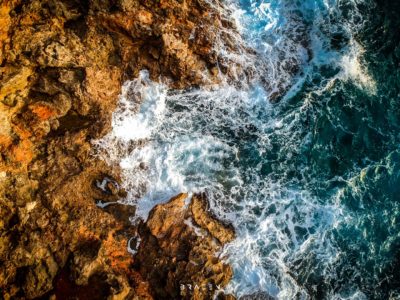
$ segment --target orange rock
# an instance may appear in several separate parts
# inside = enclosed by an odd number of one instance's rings
[[[119,273],[123,273],[127,274],[131,272],[131,267],[133,262],[133,258],[131,254],[127,252],[128,239],[121,239],[117,241],[114,236],[115,231],[110,231],[107,238],[104,242],[104,245],[106,253],[106,257],[110,259],[112,268]]]
[[[114,31],[118,31],[121,29],[125,30],[128,34],[130,32],[134,29],[135,23],[136,25],[135,18],[139,16],[137,16],[136,12],[134,13],[131,12],[126,14],[120,13],[116,13],[112,15],[102,15],[100,16],[107,26],[108,27]]]
[[[12,138],[10,136],[6,135],[0,134],[0,149],[3,151],[7,148],[12,144]]]
[[[26,139],[27,140],[22,140],[16,145],[12,148],[11,152],[15,161],[23,163],[25,165],[29,164],[32,160],[34,156],[34,146],[31,141]]]
[[[151,12],[144,10],[140,10],[137,15],[138,18],[141,23],[149,25],[153,23],[153,16]]]
[[[25,26],[31,26],[38,23],[40,21],[41,17],[39,14],[35,13],[31,13],[29,14],[23,15],[21,19],[20,20],[20,25]]]
[[[38,118],[42,121],[49,120],[47,119],[53,118],[57,116],[57,112],[54,108],[49,105],[45,103],[36,103],[30,106],[30,110],[37,115]]]
[[[185,205],[185,200],[188,196],[185,192],[172,198],[168,203],[154,207],[150,213],[148,218],[147,225],[153,235],[158,238],[162,238],[171,227],[172,229],[176,220],[182,219],[185,213],[183,209]]]
[[[84,239],[99,239],[99,235],[96,233],[90,230],[87,226],[83,225],[81,225],[80,227],[79,225],[78,232],[79,238]]]
[[[215,237],[223,244],[225,244],[232,241],[235,237],[234,228],[230,225],[221,223],[216,217],[212,215],[208,206],[208,202],[204,195],[196,195],[192,197],[191,207],[191,211],[193,215],[194,220],[200,227],[205,228],[209,231],[211,235]]]
[[[32,136],[32,132],[28,129],[26,128],[24,124],[18,123],[17,124],[13,124],[12,129],[15,134],[20,138],[24,140],[29,138]]]
[[[3,55],[4,47],[8,39],[8,34],[9,28],[11,24],[11,19],[9,13],[11,8],[9,4],[5,1],[1,1],[3,2],[0,5],[0,61],[1,63],[3,59]]]
[[[26,96],[28,92],[29,82],[29,77],[33,74],[33,70],[28,67],[22,67],[18,68],[11,66],[7,66],[0,68],[0,75],[2,75],[2,79],[0,85],[0,100],[4,99],[7,96],[13,95],[18,93],[21,97]]]

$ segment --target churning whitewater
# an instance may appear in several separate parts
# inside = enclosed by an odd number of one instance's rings
[[[369,15],[373,15],[374,5],[366,0],[302,0],[240,0],[227,3],[229,14],[234,16],[244,43],[256,51],[256,56],[236,58],[238,62],[252,64],[258,72],[248,79],[248,85],[228,83],[191,90],[172,90],[162,83],[152,82],[144,69],[136,80],[125,83],[118,108],[113,117],[113,132],[97,143],[107,161],[121,165],[128,197],[123,201],[139,206],[136,218],[145,218],[153,206],[181,192],[206,192],[216,213],[234,224],[237,234],[236,240],[224,249],[224,254],[234,270],[234,277],[227,290],[239,297],[261,291],[276,299],[383,299],[400,296],[391,281],[391,268],[397,258],[396,246],[400,241],[400,204],[396,196],[400,188],[398,134],[399,109],[387,88],[379,88],[383,77],[375,76],[368,59],[368,45],[362,42],[364,33],[370,25]],[[215,51],[229,55],[220,44]]]

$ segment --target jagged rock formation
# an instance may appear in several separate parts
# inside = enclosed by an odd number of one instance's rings
[[[232,273],[231,268],[220,260],[217,254],[225,243],[232,241],[234,237],[234,232],[232,228],[223,224],[210,215],[208,208],[208,203],[204,197],[199,195],[191,197],[190,203],[186,203],[187,194],[182,194],[175,197],[165,204],[158,205],[152,210],[146,223],[140,227],[140,236],[142,237],[136,263],[139,272],[149,283],[155,299],[176,299],[182,297],[186,299],[212,299],[215,291],[229,283]]]
[[[148,69],[153,79],[163,76],[170,78],[172,87],[185,87],[218,81],[218,56],[212,46],[215,41],[217,28],[232,25],[203,0],[166,1],[134,0],[97,1],[55,0],[5,0],[0,3],[0,271],[0,289],[3,299],[33,298],[53,295],[60,299],[75,297],[79,299],[128,299],[137,298],[149,299],[160,292],[154,290],[154,280],[141,272],[146,265],[139,262],[127,251],[128,240],[137,232],[126,218],[133,214],[132,208],[114,204],[103,210],[96,206],[96,201],[115,201],[125,195],[114,183],[119,180],[118,170],[112,169],[92,155],[91,140],[99,138],[109,131],[112,111],[115,109],[122,82],[137,75],[141,69]],[[214,259],[215,274],[226,274],[216,281],[224,284],[229,280],[230,269]],[[198,225],[218,240],[222,238],[198,219]],[[195,237],[188,227],[182,230],[182,239]],[[105,177],[111,178],[106,187],[101,184]],[[210,245],[208,251],[214,251],[218,247]],[[133,268],[136,262],[140,265],[139,271]],[[140,259],[145,261],[145,256],[141,251]],[[199,295],[198,300],[209,296]],[[199,258],[202,254],[193,250]]]

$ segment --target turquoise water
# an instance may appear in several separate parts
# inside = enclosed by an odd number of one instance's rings
[[[256,66],[257,74],[249,79],[250,85],[222,84],[216,87],[180,91],[168,89],[165,85],[150,81],[145,70],[137,80],[125,83],[118,111],[114,114],[113,132],[100,143],[107,152],[108,159],[122,166],[129,195],[126,202],[138,204],[138,217],[145,218],[150,208],[177,193],[206,191],[216,214],[234,223],[238,238],[223,251],[234,270],[234,277],[227,290],[239,296],[262,291],[277,299],[397,299],[400,295],[400,70],[400,4],[381,1],[341,0],[309,1],[245,0],[229,3],[230,15],[235,16],[244,43],[256,50],[257,55],[240,59]]]

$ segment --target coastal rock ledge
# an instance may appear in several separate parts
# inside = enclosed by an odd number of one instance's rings
[[[231,280],[232,272],[230,266],[221,261],[217,255],[223,245],[234,239],[234,231],[232,227],[219,221],[210,214],[206,198],[201,195],[195,195],[187,204],[187,194],[180,194],[165,204],[158,205],[152,210],[146,223],[139,228],[141,239],[136,263],[139,273],[149,282],[156,299],[176,299],[182,297],[186,299],[212,299],[216,291],[224,287]],[[228,296],[220,295],[221,299]]]
[[[0,295],[1,299],[211,299],[229,280],[233,271],[217,256],[222,246],[233,238],[233,230],[209,214],[207,202],[203,196],[194,196],[190,203],[186,203],[186,195],[179,195],[166,204],[155,207],[146,223],[133,226],[128,218],[134,215],[135,208],[115,203],[127,195],[120,187],[121,179],[119,167],[108,165],[93,154],[92,141],[100,138],[110,131],[112,113],[116,107],[123,82],[137,77],[141,70],[148,69],[152,80],[167,78],[172,87],[185,88],[218,82],[219,73],[229,73],[230,64],[215,52],[213,45],[225,40],[231,48],[236,44],[227,35],[218,37],[217,32],[226,32],[223,27],[233,27],[232,22],[224,18],[218,5],[212,6],[205,0],[83,0],[2,0],[0,5]],[[113,203],[103,209],[95,204],[99,202]]]

